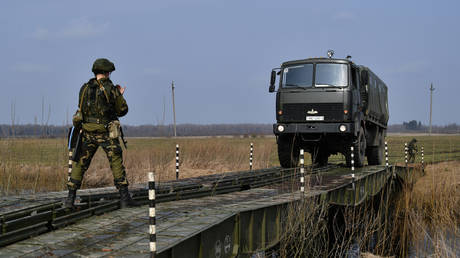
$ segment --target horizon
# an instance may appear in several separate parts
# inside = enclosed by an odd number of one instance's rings
[[[176,126],[185,125],[196,125],[200,126],[213,125],[271,125],[276,124],[276,120],[272,123],[210,123],[206,124],[190,123],[177,123]],[[56,124],[24,123],[19,124],[15,123],[14,126],[49,126],[59,127],[68,126],[72,126],[71,122],[67,124]],[[175,124],[140,124],[136,125],[123,123],[122,126],[130,126],[134,127],[143,126],[172,126]],[[453,123],[443,124],[432,124],[433,127],[444,127],[456,125],[456,126],[460,126],[460,123],[459,123],[451,122]],[[388,127],[393,126],[400,125],[404,125],[403,123],[411,122],[409,121],[404,121],[401,123],[393,124],[388,123]],[[12,124],[6,124],[2,123],[0,126],[13,126]],[[421,123],[421,126],[425,127],[429,127],[429,125]]]

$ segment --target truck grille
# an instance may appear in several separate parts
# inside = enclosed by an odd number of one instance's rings
[[[324,121],[329,122],[338,122],[344,120],[343,103],[310,103],[306,104],[302,103],[298,103],[294,104],[283,104],[283,114],[280,120],[287,122],[306,122],[306,116],[324,116]],[[312,110],[312,109],[318,112],[317,114],[309,114],[306,112]]]

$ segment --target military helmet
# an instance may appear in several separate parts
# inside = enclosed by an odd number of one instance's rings
[[[410,141],[414,142],[417,142],[416,138],[414,138]]]
[[[93,64],[92,71],[93,73],[97,72],[101,72],[108,73],[114,71],[115,69],[114,63],[105,58],[100,58],[96,60],[95,61]]]

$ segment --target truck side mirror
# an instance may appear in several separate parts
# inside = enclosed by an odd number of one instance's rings
[[[274,92],[275,90],[276,73],[276,72],[277,71],[273,70],[271,72],[271,77],[270,81],[269,92]]]

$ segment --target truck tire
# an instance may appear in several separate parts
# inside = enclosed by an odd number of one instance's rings
[[[354,148],[354,163],[356,167],[363,167],[365,162],[366,152],[366,139],[363,127],[361,127],[356,142],[353,144]]]
[[[299,153],[300,149],[296,143],[294,137],[286,135],[280,135],[278,138],[277,142],[278,148],[278,154],[279,160],[281,167],[286,168],[290,168],[295,167],[298,165],[299,159]]]
[[[367,157],[368,159],[368,164],[371,165],[380,165],[383,163],[384,145],[384,140],[383,136],[380,136],[379,139],[379,146],[377,146],[367,147],[369,148]]]

